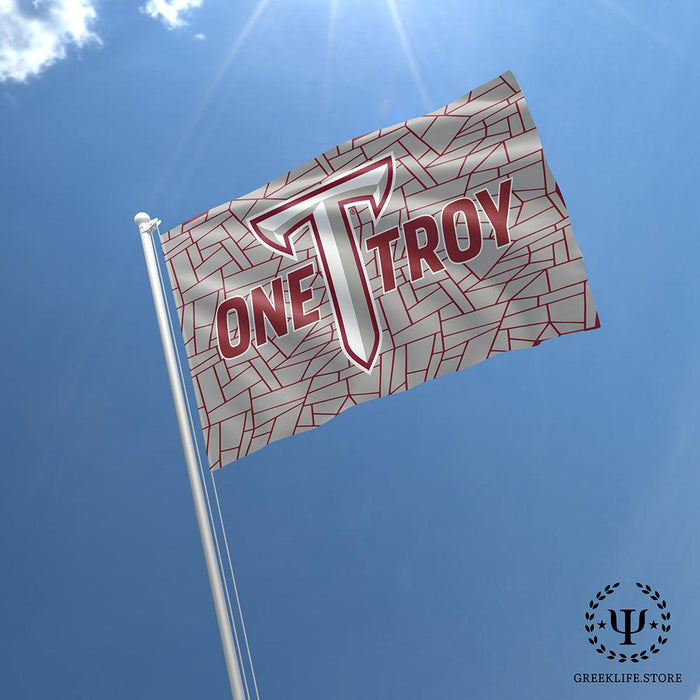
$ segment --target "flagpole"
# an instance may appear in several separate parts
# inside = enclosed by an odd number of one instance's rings
[[[175,342],[170,329],[166,304],[162,291],[157,261],[152,240],[152,233],[161,222],[142,212],[134,216],[134,221],[139,229],[169,378],[191,489],[197,521],[199,528],[214,604],[233,700],[245,700],[245,696],[220,572],[201,481],[194,438],[190,426],[183,388],[178,368]]]

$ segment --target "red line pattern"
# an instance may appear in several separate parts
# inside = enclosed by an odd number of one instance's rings
[[[185,343],[211,468],[219,468],[276,440],[317,427],[355,404],[411,388],[421,382],[466,368],[501,352],[534,346],[547,339],[600,326],[580,253],[572,232],[564,201],[544,158],[538,135],[515,76],[508,72],[436,112],[350,140],[246,196],[214,208],[164,234],[161,239]],[[343,354],[323,278],[317,273],[310,288],[321,319],[307,329],[271,339],[232,361],[224,361],[217,352],[214,318],[217,306],[227,295],[247,296],[252,287],[263,284],[269,295],[272,280],[316,257],[310,231],[303,232],[296,243],[297,261],[284,257],[261,245],[244,223],[247,218],[340,172],[393,152],[396,161],[395,188],[382,218],[375,225],[368,207],[351,209],[382,326],[382,344],[378,362],[369,374],[351,363]],[[383,294],[377,252],[368,253],[363,242],[376,233],[426,213],[438,217],[445,203],[487,187],[495,200],[500,182],[507,177],[514,181],[509,221],[511,244],[497,249],[487,217],[479,210],[486,236],[480,255],[466,264],[455,264],[437,249],[446,269],[411,283],[402,236],[394,244],[397,289]],[[468,245],[465,225],[461,243]]]

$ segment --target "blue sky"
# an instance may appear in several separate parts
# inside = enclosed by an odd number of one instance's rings
[[[301,0],[108,3],[95,0],[0,2],[0,121],[2,168],[4,338],[2,367],[4,468],[0,474],[0,691],[7,698],[226,698],[227,682],[140,245],[131,217],[144,208],[169,228],[216,204],[242,195],[343,140],[432,110],[509,69],[519,79],[570,212],[603,327],[512,354],[345,413],[320,429],[272,445],[217,474],[261,698],[449,700],[467,698],[699,698],[700,646],[699,369],[697,191],[700,11],[696,2],[463,2],[455,0]],[[595,655],[582,628],[587,601],[612,581],[647,582],[661,591],[673,612],[673,629],[661,654],[632,671],[683,673],[682,684],[584,686],[573,683],[573,673],[629,670]]]

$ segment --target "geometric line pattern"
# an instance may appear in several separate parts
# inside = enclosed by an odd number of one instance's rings
[[[435,112],[350,140],[246,196],[213,208],[164,234],[161,239],[192,376],[211,469],[219,468],[276,440],[317,427],[355,404],[399,392],[510,350],[531,347],[547,339],[600,326],[562,195],[544,158],[540,140],[521,91],[512,73],[505,74]],[[379,221],[375,222],[368,207],[359,205],[350,211],[380,321],[382,337],[378,360],[370,374],[350,362],[342,351],[325,281],[320,274],[311,232],[303,229],[295,240],[296,261],[264,247],[245,222],[252,216],[338,174],[391,153],[395,160],[393,192]],[[368,252],[364,244],[368,237],[424,214],[438,217],[446,203],[487,188],[496,201],[500,181],[511,178],[510,245],[497,248],[488,218],[479,210],[484,238],[481,254],[466,263],[452,263],[441,246],[436,251],[445,268],[435,274],[429,270],[419,281],[411,281],[403,236],[395,241],[393,251],[397,288],[384,294],[377,251]],[[218,304],[231,295],[247,296],[259,284],[271,295],[271,281],[312,260],[317,271],[309,283],[313,301],[306,306],[320,311],[316,324],[269,341],[232,360],[224,360],[217,351],[215,317]],[[457,230],[466,248],[467,231]]]

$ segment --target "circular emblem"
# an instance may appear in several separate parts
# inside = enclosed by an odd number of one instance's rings
[[[585,630],[589,634],[588,641],[599,654],[612,661],[637,663],[659,653],[660,649],[667,643],[671,615],[666,602],[658,591],[648,585],[638,582],[627,591],[620,593],[620,582],[607,585],[590,600],[585,615]]]

